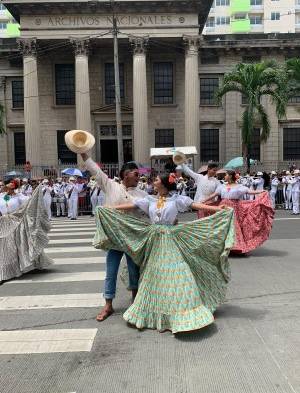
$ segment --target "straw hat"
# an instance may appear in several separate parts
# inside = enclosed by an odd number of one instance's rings
[[[179,151],[175,151],[173,154],[173,161],[176,165],[180,165],[186,162],[186,158],[185,154]]]
[[[201,173],[199,174],[206,172],[207,172],[208,168],[208,166],[206,165],[204,165],[200,167],[198,171],[198,173]]]
[[[72,131],[68,131],[65,135],[65,140],[66,144],[70,150],[76,153],[85,153],[89,151],[93,147],[95,143],[95,139],[93,135],[86,131],[80,130],[70,130]]]

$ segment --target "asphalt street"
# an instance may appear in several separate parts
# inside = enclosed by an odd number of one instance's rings
[[[130,295],[120,282],[115,305],[116,313],[103,323],[98,323],[94,318],[104,301],[101,294],[105,273],[105,254],[90,245],[95,226],[93,219],[81,216],[78,221],[54,220],[47,252],[56,262],[46,271],[30,273],[0,285],[0,393],[117,393],[122,392],[137,393],[300,393],[300,218],[283,211],[277,211],[271,238],[264,245],[247,256],[231,257],[232,277],[226,303],[217,310],[215,323],[200,331],[173,336],[170,332],[160,333],[150,330],[139,331],[127,325],[121,316],[130,303]],[[187,213],[180,219],[188,220],[196,216]]]

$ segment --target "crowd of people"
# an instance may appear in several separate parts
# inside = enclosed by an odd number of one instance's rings
[[[52,215],[68,217],[76,221],[81,202],[87,198],[91,207],[89,213],[96,218],[96,230],[93,245],[107,251],[105,287],[104,291],[105,305],[96,317],[100,323],[114,313],[113,300],[116,294],[117,277],[121,259],[125,254],[127,262],[127,272],[121,276],[132,293],[132,304],[124,314],[124,320],[140,329],[149,328],[176,333],[199,329],[214,322],[214,310],[223,302],[230,277],[229,253],[248,254],[267,240],[271,231],[278,189],[282,187],[286,209],[292,209],[292,214],[299,214],[300,171],[296,169],[279,174],[273,172],[269,175],[261,172],[243,175],[234,170],[219,169],[217,164],[211,163],[197,172],[193,171],[184,159],[180,165],[166,165],[166,173],[141,177],[137,163],[130,162],[123,165],[118,178],[112,179],[83,151],[81,155],[90,177],[85,178],[73,177],[34,179],[8,179],[0,184],[0,239],[2,254],[0,252],[0,281],[16,277],[29,270],[43,267],[50,263],[43,251],[46,244]],[[196,211],[198,220],[179,223],[178,214],[192,210]],[[21,239],[20,244],[16,245],[16,239]]]
[[[83,214],[89,213],[94,216],[96,206],[101,206],[105,204],[105,194],[97,184],[94,176],[85,178],[70,176],[65,176],[56,178],[48,177],[39,179],[17,178],[5,180],[0,180],[0,196],[5,193],[7,186],[14,189],[13,194],[18,196],[17,201],[25,201],[31,196],[34,189],[40,184],[42,184],[43,192],[43,197],[49,219],[53,217],[66,216],[72,220],[76,220],[80,211]],[[300,169],[295,169],[279,172],[259,172],[248,174],[242,174],[236,171],[236,183],[247,187],[250,191],[263,190],[268,191],[272,202],[273,208],[279,207],[291,211],[291,214],[300,215]],[[171,173],[168,170],[173,170],[176,182],[176,188],[175,192],[180,195],[187,196],[200,200],[200,193],[202,189],[197,180],[199,174],[206,175],[213,180],[211,183],[218,184],[226,184],[225,178],[227,170],[219,169],[217,165],[213,163],[202,167],[198,173],[193,172],[188,166],[176,165],[167,169],[167,173]],[[151,173],[151,175],[141,175],[139,180],[138,187],[150,195],[154,194],[154,186],[155,174]],[[247,200],[254,200],[256,196],[245,192],[242,199]],[[114,177],[115,183],[120,181],[119,177]],[[217,169],[212,171],[208,166],[211,166]],[[198,215],[200,219],[202,214],[200,211]]]

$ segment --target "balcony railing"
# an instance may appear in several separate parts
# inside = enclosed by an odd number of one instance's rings
[[[250,0],[231,0],[230,8],[231,12],[232,15],[240,13],[248,13],[250,10],[251,9]]]
[[[234,33],[239,33],[250,32],[251,30],[250,19],[246,18],[244,19],[234,19],[230,21],[231,31]]]

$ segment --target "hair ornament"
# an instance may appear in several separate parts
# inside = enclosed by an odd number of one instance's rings
[[[170,173],[168,180],[170,184],[172,184],[176,182],[176,175],[174,173]]]

